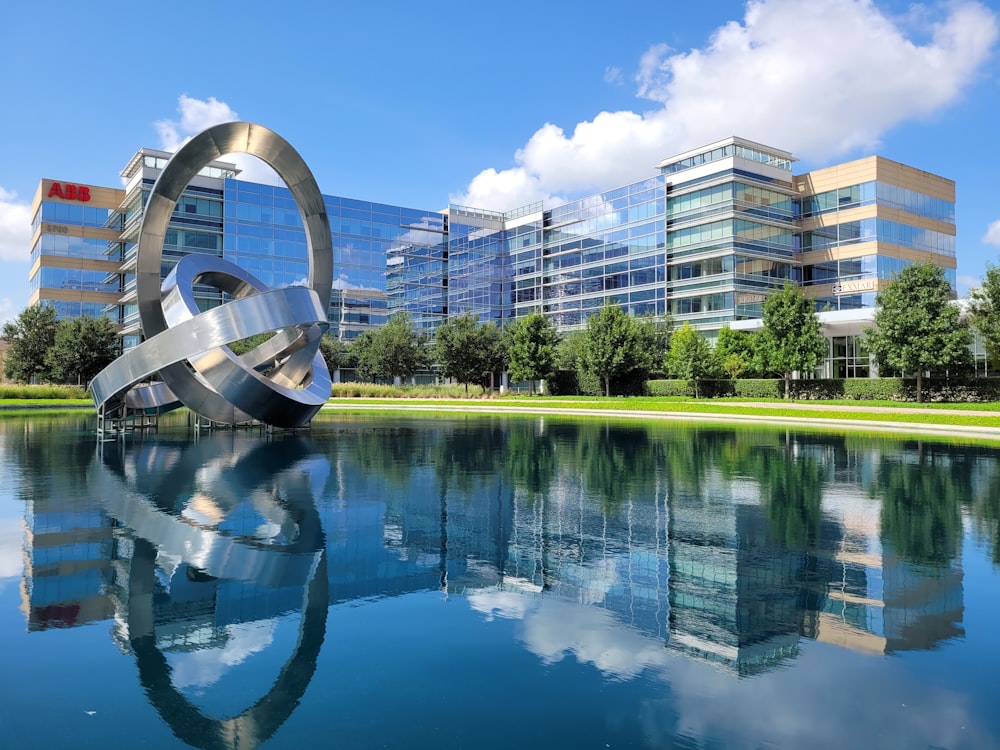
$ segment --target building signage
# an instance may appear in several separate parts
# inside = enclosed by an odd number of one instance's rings
[[[47,223],[43,225],[43,232],[49,233],[68,234],[70,229],[65,225]]]
[[[840,282],[833,285],[833,294],[838,295],[869,291],[876,291],[876,279],[865,279]]]
[[[66,200],[76,200],[82,202],[87,202],[91,199],[89,186],[68,183],[52,182],[47,195],[48,198],[57,197]]]
[[[740,305],[744,305],[760,303],[765,301],[767,295],[752,293],[740,293],[736,295],[736,304]]]

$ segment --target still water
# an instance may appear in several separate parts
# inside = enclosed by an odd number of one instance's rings
[[[269,437],[258,433],[189,434],[183,422],[165,423],[158,433],[97,446],[92,416],[0,416],[0,748],[553,748],[1000,748],[1000,452],[991,448],[841,435],[543,418],[321,417],[308,434]]]

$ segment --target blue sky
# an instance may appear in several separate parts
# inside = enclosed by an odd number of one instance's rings
[[[733,134],[789,150],[799,158],[796,173],[876,153],[956,180],[960,293],[975,285],[1000,254],[999,153],[995,136],[1000,118],[999,7],[969,0],[916,4],[894,0],[703,0],[697,3],[467,3],[381,3],[253,2],[83,2],[9,3],[0,30],[0,66],[6,71],[0,133],[0,323],[21,311],[28,301],[29,204],[41,178],[117,186],[119,171],[138,147],[173,148],[195,132],[223,120],[240,119],[263,123],[289,140],[310,164],[324,193],[437,210],[452,202],[505,210],[542,198],[554,203],[642,179],[661,158]],[[261,176],[260,164],[247,164],[247,178]]]

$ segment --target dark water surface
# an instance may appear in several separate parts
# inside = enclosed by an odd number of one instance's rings
[[[308,434],[269,437],[256,433],[189,434],[183,422],[164,423],[158,434],[97,445],[91,415],[0,417],[0,748],[309,748],[1000,748],[1000,452],[986,447],[796,432],[541,418],[321,417]]]

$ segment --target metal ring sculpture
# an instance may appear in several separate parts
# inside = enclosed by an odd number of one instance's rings
[[[331,384],[329,371],[317,348],[327,326],[332,281],[332,237],[321,192],[305,161],[285,140],[266,127],[237,121],[205,129],[175,153],[155,182],[146,206],[138,238],[136,289],[144,342],[129,350],[95,377],[89,389],[101,415],[125,408],[160,413],[182,405],[215,422],[233,424],[256,420],[278,427],[298,427],[308,423],[329,397]],[[203,167],[231,152],[256,156],[272,167],[290,189],[304,220],[309,256],[307,285],[272,290],[235,264],[218,257],[193,254],[183,257],[161,286],[160,279],[163,244],[170,218],[184,189]],[[232,296],[232,301],[199,314],[192,291],[195,284],[212,286]],[[236,356],[228,346],[233,342],[272,331],[276,334],[247,354]],[[162,383],[142,384],[158,373]]]

